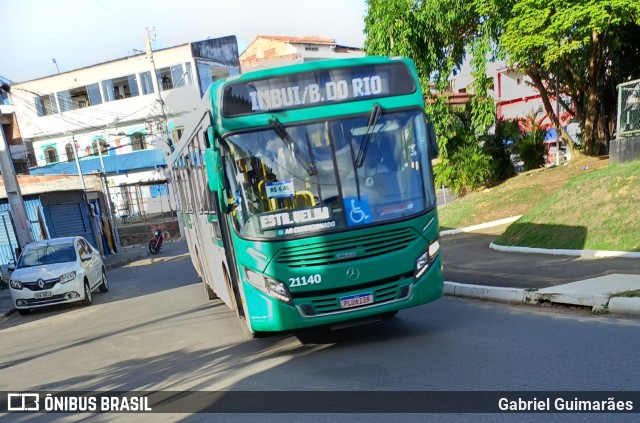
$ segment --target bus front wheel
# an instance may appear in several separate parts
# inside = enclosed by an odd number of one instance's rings
[[[244,313],[243,307],[238,294],[237,293],[232,284],[231,279],[226,268],[224,270],[224,275],[226,284],[231,300],[233,304],[236,315],[242,329],[246,336],[250,339],[255,339],[261,337],[261,333],[251,330],[249,322],[246,315]]]

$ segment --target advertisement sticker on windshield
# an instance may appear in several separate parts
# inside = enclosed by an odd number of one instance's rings
[[[271,182],[267,182],[266,185],[267,199],[277,198],[286,198],[295,196],[295,192],[294,185],[292,179],[286,179],[286,180]]]
[[[269,214],[261,215],[259,221],[261,231],[284,227],[302,225],[329,220],[331,217],[330,208],[326,207],[318,207],[310,209],[295,210]]]

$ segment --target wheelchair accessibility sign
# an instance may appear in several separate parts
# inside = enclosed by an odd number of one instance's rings
[[[355,197],[349,197],[344,200],[348,226],[354,226],[373,222],[372,215],[367,196],[362,195],[359,199]]]

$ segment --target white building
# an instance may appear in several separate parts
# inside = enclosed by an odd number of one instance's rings
[[[117,212],[122,215],[141,215],[158,213],[176,209],[170,203],[165,168],[165,158],[170,150],[170,140],[177,140],[182,132],[181,118],[197,106],[203,93],[214,80],[239,73],[238,49],[235,35],[185,44],[160,50],[143,52],[127,57],[12,85],[10,98],[15,108],[15,114],[23,140],[32,144],[36,162],[31,164],[30,174],[77,174],[76,156],[83,174],[102,171],[107,174],[111,197]]]

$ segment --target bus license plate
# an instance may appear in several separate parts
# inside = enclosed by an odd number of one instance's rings
[[[348,308],[360,306],[373,303],[373,295],[370,293],[363,293],[365,294],[360,294],[343,297],[340,298],[340,307],[344,309],[344,308]]]
[[[41,291],[43,292],[38,292],[34,293],[34,298],[36,299],[40,299],[52,297],[52,292],[50,291]]]

